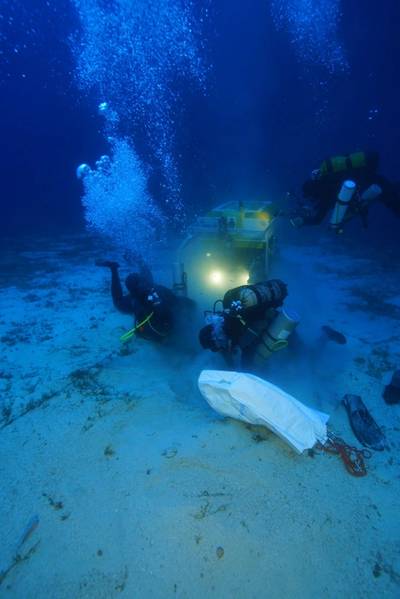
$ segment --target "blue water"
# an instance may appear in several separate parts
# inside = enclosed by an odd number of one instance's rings
[[[368,147],[380,151],[383,174],[395,179],[398,167],[397,146],[397,109],[400,94],[396,81],[400,50],[397,29],[400,8],[394,0],[385,4],[385,11],[378,4],[365,7],[356,2],[267,2],[257,0],[250,11],[237,2],[194,3],[187,9],[194,24],[183,48],[178,46],[179,32],[168,32],[168,25],[141,23],[138,36],[146,40],[147,28],[156,27],[152,39],[158,39],[157,57],[164,51],[172,55],[168,60],[139,56],[149,50],[144,47],[134,51],[139,55],[135,64],[112,64],[112,52],[129,53],[129,45],[121,29],[99,46],[94,36],[85,44],[85,27],[92,27],[90,35],[101,35],[101,18],[98,13],[88,25],[83,13],[98,3],[2,2],[2,24],[1,99],[2,131],[3,229],[12,230],[82,226],[81,187],[74,177],[75,167],[82,162],[92,162],[109,150],[97,106],[100,101],[108,100],[121,115],[120,134],[130,134],[144,163],[153,168],[150,180],[156,202],[162,205],[170,192],[172,202],[182,202],[187,211],[224,198],[229,194],[268,195],[299,186],[310,170],[324,157]],[[178,30],[183,25],[170,6],[168,17]],[[84,64],[93,66],[91,73],[81,73]],[[98,56],[90,56],[95,46]]]
[[[199,214],[228,200],[273,201],[286,212],[311,172],[326,158],[366,149],[380,152],[379,172],[391,181],[400,181],[399,131],[400,7],[398,0],[363,2],[356,0],[174,0],[3,0],[0,7],[0,168],[1,193],[0,244],[0,411],[0,530],[0,597],[114,598],[196,599],[212,593],[220,599],[398,598],[400,578],[398,518],[399,411],[383,402],[382,391],[400,365],[399,218],[379,203],[371,208],[368,228],[355,218],[338,237],[324,224],[295,230],[284,216],[276,222],[277,241],[270,274],[288,283],[290,306],[301,314],[301,323],[288,348],[269,359],[264,376],[309,406],[329,413],[332,429],[359,449],[340,401],[344,393],[360,393],[387,437],[387,448],[367,457],[367,478],[352,479],[337,456],[309,453],[298,457],[265,427],[252,428],[216,415],[199,394],[196,383],[201,370],[227,368],[221,356],[202,351],[196,341],[202,314],[186,323],[186,343],[175,351],[138,339],[123,347],[118,339],[132,326],[132,315],[120,314],[111,306],[109,271],[93,267],[96,259],[118,259],[124,276],[136,265],[135,251],[150,263],[156,282],[170,286],[174,252]],[[347,341],[337,345],[321,333],[328,324]],[[201,287],[200,275],[192,273],[189,288]],[[76,177],[81,164],[87,176]]]

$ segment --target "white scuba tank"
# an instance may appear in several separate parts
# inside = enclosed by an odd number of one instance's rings
[[[356,190],[356,183],[351,180],[345,180],[337,197],[337,201],[333,210],[332,215],[330,220],[330,224],[331,228],[335,230],[340,231],[341,225],[345,216],[350,202]]]
[[[373,184],[370,186],[361,194],[360,199],[364,202],[370,203],[371,202],[377,198],[382,194],[382,188],[377,184]]]
[[[270,324],[267,330],[263,333],[261,342],[257,347],[255,357],[256,362],[261,363],[267,359],[274,352],[284,348],[288,345],[288,338],[297,326],[300,320],[299,316],[295,311],[284,308],[277,315]]]

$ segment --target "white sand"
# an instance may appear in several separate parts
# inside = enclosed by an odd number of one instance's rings
[[[289,303],[302,314],[302,323],[290,348],[271,358],[265,376],[305,403],[332,413],[330,425],[351,444],[357,444],[339,400],[345,392],[359,393],[388,438],[388,449],[367,461],[368,476],[358,479],[349,475],[338,457],[322,454],[297,456],[274,434],[217,417],[202,399],[195,383],[202,367],[224,367],[215,355],[186,351],[179,355],[137,339],[126,355],[121,355],[119,337],[132,323],[113,309],[109,295],[109,273],[91,266],[100,251],[82,236],[56,240],[27,240],[10,245],[2,260],[0,389],[3,414],[0,435],[1,462],[0,571],[11,565],[17,543],[30,517],[37,514],[40,522],[21,549],[22,559],[9,572],[0,586],[0,597],[69,599],[127,597],[131,599],[201,598],[210,594],[220,599],[398,598],[400,593],[399,486],[400,406],[387,406],[381,397],[385,378],[400,364],[400,311],[397,299],[399,276],[395,261],[386,265],[382,257],[319,241],[319,246],[291,245],[281,249],[271,273],[289,282]],[[333,345],[321,335],[321,324],[328,324],[348,336],[346,346]],[[374,305],[371,296],[383,283],[386,303]],[[159,276],[168,270],[161,264]]]

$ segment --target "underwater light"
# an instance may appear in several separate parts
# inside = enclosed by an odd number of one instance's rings
[[[224,279],[224,276],[222,272],[217,270],[216,271],[212,271],[209,276],[209,280],[212,284],[216,284],[217,285],[222,283]]]
[[[271,220],[270,216],[267,211],[262,211],[258,213],[258,218],[263,221],[268,222]]]

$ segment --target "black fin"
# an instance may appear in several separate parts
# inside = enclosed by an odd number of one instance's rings
[[[360,396],[351,394],[346,394],[342,400],[347,411],[351,427],[356,437],[361,444],[368,448],[378,451],[384,450],[386,445],[386,440],[383,433],[372,417],[362,400]]]
[[[343,334],[327,325],[325,325],[321,327],[322,329],[329,339],[339,344],[344,344],[348,343],[346,338]]]

